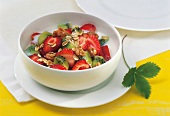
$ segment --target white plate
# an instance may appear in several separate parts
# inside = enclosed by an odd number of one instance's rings
[[[101,84],[97,86],[87,90],[71,92],[60,91],[48,88],[40,84],[33,80],[30,76],[26,71],[20,59],[19,54],[18,57],[16,59],[14,66],[14,70],[15,76],[19,83],[29,94],[38,99],[46,103],[57,106],[71,108],[84,108],[97,106],[105,104],[110,102],[120,97],[128,91],[129,89],[122,86],[123,77],[128,70],[125,64],[124,63],[123,59],[121,59],[119,65],[114,73],[115,74],[112,74],[110,78]]]
[[[152,31],[165,30],[170,29],[170,1],[168,0],[76,0],[77,3],[80,8],[87,13],[89,13],[97,16],[104,19],[112,24],[116,27],[130,30],[147,31]]]

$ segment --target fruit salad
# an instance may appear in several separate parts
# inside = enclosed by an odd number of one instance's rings
[[[105,43],[109,40],[109,36],[104,36],[98,37],[100,36],[96,33],[96,29],[95,25],[89,23],[81,26],[74,26],[73,27],[71,23],[67,23],[63,24],[59,24],[57,29],[52,32],[45,31],[41,33],[40,32],[36,32],[31,35],[31,43],[27,48],[25,51],[26,55],[32,60],[41,65],[60,70],[82,70],[92,68],[101,65],[111,59],[111,57],[108,46]]]

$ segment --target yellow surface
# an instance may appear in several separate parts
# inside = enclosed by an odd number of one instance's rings
[[[161,67],[161,70],[158,76],[149,80],[150,83],[152,87],[152,91],[151,95],[149,99],[146,99],[138,94],[137,90],[133,87],[124,95],[120,98],[108,104],[92,108],[80,109],[75,109],[63,108],[50,105],[49,105],[38,100],[34,100],[30,102],[24,103],[18,103],[2,84],[1,82],[0,85],[0,116],[13,116],[17,115],[26,116],[42,116],[46,115],[51,116],[55,115],[56,116],[65,116],[69,115],[75,116],[79,115],[83,116],[92,115],[101,116],[99,115],[106,116],[114,116],[112,115],[119,116],[170,116],[170,50],[165,52],[138,62],[137,65],[138,66],[148,61],[150,61],[154,62]]]

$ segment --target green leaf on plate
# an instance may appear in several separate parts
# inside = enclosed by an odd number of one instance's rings
[[[157,64],[150,62],[148,62],[144,64],[139,66],[138,68],[134,67],[135,68],[130,68],[127,74],[125,75],[122,83],[124,87],[129,87],[133,85],[134,83],[136,87],[136,88],[140,94],[141,93],[147,100],[150,96],[151,92],[151,86],[150,86],[148,81],[144,78],[152,78],[156,76],[159,72],[162,69],[156,65]]]
[[[125,74],[124,79],[122,83],[124,87],[129,87],[133,85],[135,81],[134,76],[135,78],[136,66],[135,68],[131,68],[128,72],[127,74],[126,72],[126,76]]]
[[[151,85],[150,87],[149,83],[145,78],[138,74],[135,74],[135,80],[136,80],[135,84],[136,88],[139,92],[140,93],[145,96],[146,100],[147,99],[150,97],[151,89]]]
[[[155,63],[151,62],[148,62],[142,65],[137,68],[137,73],[147,78],[152,78],[157,75],[160,70],[160,66],[159,68]]]

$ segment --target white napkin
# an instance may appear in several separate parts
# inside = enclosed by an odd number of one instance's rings
[[[74,0],[0,0],[0,79],[4,85],[8,90],[14,97],[18,102],[24,102],[29,101],[35,99],[22,89],[18,82],[15,78],[14,71],[14,62],[16,57],[18,53],[17,46],[17,42],[19,34],[23,27],[31,21],[38,17],[51,13],[55,12],[66,11],[76,11],[81,12],[80,8],[77,6]]]
[[[1,49],[0,48],[0,53],[2,56],[1,55],[0,65],[0,69],[1,73],[0,71],[1,76],[0,79],[5,86],[8,90],[15,98],[18,102],[23,102],[33,100],[34,98],[27,93],[25,91],[19,84],[15,77],[14,72],[14,66],[15,56],[12,49],[8,45],[5,41],[4,39],[0,39],[1,41],[0,46],[2,46],[0,47],[5,49]],[[0,38],[2,38],[1,36]]]

